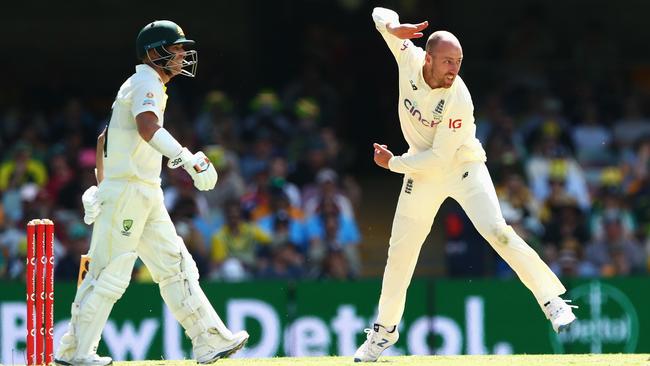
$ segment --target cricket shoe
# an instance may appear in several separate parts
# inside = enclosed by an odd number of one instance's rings
[[[232,339],[226,339],[217,334],[217,336],[222,338],[218,344],[210,344],[210,345],[207,351],[201,347],[195,348],[194,351],[198,364],[210,364],[222,358],[227,358],[244,347],[249,338],[249,334],[245,331],[240,331],[232,335]],[[201,353],[201,357],[197,355]]]
[[[55,364],[65,366],[104,366],[111,365],[113,362],[112,358],[108,357],[101,357],[94,353],[93,354],[83,357],[74,358],[70,360],[58,359],[54,360]]]
[[[376,362],[382,352],[397,342],[399,334],[395,325],[390,333],[384,326],[375,323],[372,329],[365,329],[364,332],[367,333],[367,339],[357,350],[354,355],[354,362]]]
[[[559,297],[555,297],[544,305],[544,311],[547,318],[552,322],[552,326],[556,333],[559,333],[569,328],[569,326],[576,320],[576,316],[573,313],[572,308],[578,308],[578,306],[566,304],[572,300],[564,300]]]

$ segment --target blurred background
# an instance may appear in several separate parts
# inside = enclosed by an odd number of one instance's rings
[[[398,155],[407,150],[397,119],[397,67],[370,16],[374,5],[396,9],[402,22],[430,21],[425,36],[440,28],[456,33],[463,46],[464,60],[460,73],[473,96],[478,137],[488,154],[488,163],[505,218],[562,279],[646,278],[650,267],[650,110],[649,3],[645,1],[514,1],[483,2],[436,0],[238,1],[132,3],[73,1],[50,3],[11,2],[0,14],[4,29],[3,86],[0,90],[0,280],[18,282],[24,278],[25,223],[33,218],[52,218],[56,224],[56,284],[76,280],[80,254],[86,253],[92,228],[82,223],[81,193],[94,182],[96,136],[105,126],[116,91],[135,69],[135,36],[144,25],[155,19],[173,19],[197,45],[199,64],[196,79],[178,77],[169,83],[165,126],[190,151],[204,150],[221,174],[215,191],[198,192],[184,171],[163,169],[165,203],[179,232],[199,266],[203,281],[307,280],[374,281],[382,275],[401,176],[373,165],[372,142],[386,143]],[[420,256],[415,276],[428,279],[516,279],[515,275],[482,238],[457,204],[450,199],[442,206]],[[134,272],[134,282],[152,282],[140,262]],[[426,38],[414,42],[422,48]]]

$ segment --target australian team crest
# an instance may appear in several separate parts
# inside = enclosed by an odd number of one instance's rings
[[[126,236],[130,236],[131,234],[130,229],[131,229],[133,224],[133,220],[131,219],[125,219],[122,224],[123,226],[123,230],[121,231],[122,235]]]
[[[445,104],[445,100],[441,99],[436,106],[433,111],[433,121],[432,125],[441,123],[442,121]]]

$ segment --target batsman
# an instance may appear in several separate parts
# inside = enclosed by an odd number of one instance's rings
[[[197,51],[192,49],[195,42],[186,38],[182,29],[174,22],[162,20],[149,23],[139,33],[136,40],[136,53],[139,61],[134,74],[123,83],[113,104],[110,121],[102,136],[103,148],[103,168],[98,169],[99,187],[86,192],[83,198],[86,214],[85,221],[94,223],[89,253],[90,263],[88,272],[78,288],[71,310],[71,320],[67,331],[61,340],[55,355],[55,362],[60,365],[100,366],[112,364],[112,358],[97,356],[96,350],[105,324],[115,302],[122,296],[130,281],[135,260],[139,257],[147,267],[160,289],[161,296],[192,342],[194,356],[198,363],[211,363],[242,348],[248,339],[248,334],[244,331],[233,333],[224,324],[211,305],[200,287],[198,270],[182,239],[178,235],[163,202],[160,175],[163,155],[169,158],[168,167],[172,169],[182,168],[190,174],[196,188],[203,191],[213,189],[217,181],[217,171],[203,152],[192,153],[181,145],[163,126],[164,114],[167,98],[165,85],[176,75],[195,76],[197,62]]]
[[[373,144],[375,163],[383,168],[404,175],[403,182],[394,217],[376,322],[371,329],[367,329],[368,337],[354,355],[354,362],[376,361],[381,353],[398,340],[398,326],[403,314],[407,290],[423,243],[430,231],[435,216],[444,199],[451,197],[460,204],[478,231],[502,258],[510,265],[527,288],[531,291],[556,332],[563,330],[576,319],[570,306],[560,297],[566,290],[559,280],[533,249],[528,246],[504,220],[490,175],[485,164],[486,156],[481,144],[476,137],[472,101],[468,88],[458,74],[463,60],[463,52],[459,41],[451,32],[437,31],[431,34],[424,50],[414,45],[410,39],[422,37],[428,23],[400,24],[397,12],[384,8],[375,8],[372,15],[376,28],[384,39],[397,62],[399,73],[399,98],[397,106],[401,130],[409,146],[407,153],[395,156],[384,144]]]

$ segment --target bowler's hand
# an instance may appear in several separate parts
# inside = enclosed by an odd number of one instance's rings
[[[393,157],[393,153],[387,149],[387,145],[382,145],[375,143],[373,144],[374,150],[374,160],[377,165],[386,169],[389,169],[388,164],[389,160]]]
[[[401,39],[410,39],[423,37],[423,33],[421,31],[428,27],[428,23],[429,22],[425,21],[417,24],[411,24],[407,23],[403,24],[396,24],[394,25],[390,23],[386,25],[386,28],[389,33]]]

